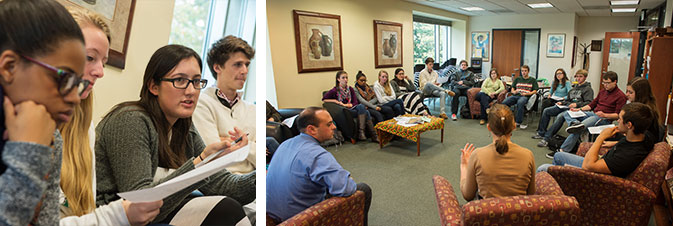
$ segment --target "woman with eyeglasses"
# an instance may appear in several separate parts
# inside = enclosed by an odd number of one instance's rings
[[[551,91],[545,95],[545,97],[542,101],[542,109],[552,106],[557,102],[562,101],[566,99],[568,95],[568,93],[572,87],[572,85],[567,76],[565,71],[561,68],[559,68],[555,71],[554,80],[551,86]]]
[[[238,130],[229,133],[230,138],[206,146],[193,125],[191,117],[198,101],[200,90],[206,87],[207,80],[201,78],[202,63],[198,54],[191,49],[180,45],[167,45],[157,50],[150,59],[146,68],[139,100],[118,104],[103,118],[96,128],[96,142],[97,204],[107,204],[119,199],[117,193],[153,187],[191,170],[204,159],[222,149],[226,150],[219,157],[247,145],[248,138]],[[200,222],[206,225],[249,225],[250,223],[241,206],[255,200],[255,171],[242,175],[235,175],[223,170],[164,199],[158,215],[151,223],[169,223],[178,215],[189,218],[189,222]],[[206,196],[195,198],[189,194],[197,189]],[[178,214],[182,209],[189,210],[197,214]],[[242,141],[230,146],[231,141],[240,137]]]
[[[406,76],[404,70],[401,68],[396,68],[394,76],[390,83],[398,99],[402,100],[405,111],[411,114],[429,116],[430,114],[428,107],[422,102],[424,98],[422,92],[418,90],[411,80]]]
[[[356,76],[356,82],[354,86],[356,96],[359,102],[367,107],[367,110],[373,118],[372,121],[377,123],[394,117],[394,112],[392,108],[387,106],[381,106],[374,91],[367,83],[367,76],[359,70]]]
[[[72,119],[73,107],[81,102],[77,91],[82,90],[81,75],[84,71],[85,60],[84,41],[81,30],[63,6],[51,0],[2,0],[0,4],[0,91],[4,97],[2,116],[0,116],[0,132],[4,135],[0,142],[2,153],[0,184],[0,225],[58,225],[58,203],[62,148],[63,139],[55,127]]]
[[[97,79],[103,77],[103,67],[108,57],[110,34],[109,28],[100,15],[85,10],[69,9],[70,13],[81,28],[85,42],[86,63],[84,68],[83,83],[80,97],[82,102],[73,108],[73,117],[70,122],[59,125],[58,128],[63,137],[63,154],[61,170],[60,195],[60,225],[143,225],[149,223],[159,212],[161,201],[142,203],[135,203],[121,199],[106,205],[96,206],[95,176],[94,131],[92,120],[92,110],[93,100],[92,89]]]

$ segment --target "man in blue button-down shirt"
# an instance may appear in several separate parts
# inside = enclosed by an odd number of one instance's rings
[[[282,143],[276,151],[269,165],[266,181],[266,199],[267,213],[278,222],[284,221],[302,211],[324,200],[326,195],[337,196],[350,196],[357,190],[365,191],[365,210],[364,225],[367,225],[367,214],[371,200],[371,189],[364,183],[356,184],[350,176],[349,172],[342,168],[333,155],[320,146],[320,142],[332,139],[335,126],[329,113],[321,107],[308,107],[298,116],[297,123],[301,134]]]

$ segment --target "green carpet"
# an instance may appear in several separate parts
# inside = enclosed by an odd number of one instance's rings
[[[409,140],[396,139],[379,150],[378,144],[367,141],[361,141],[354,145],[349,143],[339,146],[331,146],[326,149],[332,153],[340,164],[351,173],[356,182],[365,182],[372,188],[373,194],[372,202],[369,214],[369,225],[440,225],[440,221],[432,181],[432,175],[440,175],[446,178],[452,185],[461,205],[466,203],[459,190],[459,179],[460,149],[464,147],[466,142],[472,142],[477,148],[493,142],[485,125],[479,125],[479,120],[461,119],[454,121],[447,119],[445,123],[444,143],[440,143],[440,130],[427,131],[421,135],[421,155],[416,157],[416,143]],[[545,155],[549,149],[536,147],[538,140],[530,138],[535,134],[540,115],[536,115],[530,120],[525,118],[525,122],[530,122],[529,127],[524,130],[518,129],[513,132],[512,141],[531,150],[535,157],[536,166],[552,162]],[[559,134],[567,137],[564,127]],[[652,219],[650,225],[654,225]]]

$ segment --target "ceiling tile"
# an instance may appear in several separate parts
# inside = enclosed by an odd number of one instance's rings
[[[590,9],[591,10],[585,10],[588,14],[590,16],[611,16],[611,13],[609,9],[594,10]]]
[[[583,6],[609,6],[610,4],[608,0],[580,0],[579,3],[580,4]]]
[[[559,13],[562,11],[560,11],[556,8],[539,8],[537,9],[533,9],[538,13]]]

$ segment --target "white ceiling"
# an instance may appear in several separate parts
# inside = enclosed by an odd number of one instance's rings
[[[535,14],[558,13],[575,13],[579,16],[638,16],[642,9],[651,9],[665,2],[665,0],[640,0],[635,13],[611,13],[610,0],[405,0],[407,1],[462,14],[470,16],[485,16],[515,14]],[[555,7],[547,8],[533,9],[527,6],[528,3],[550,3]],[[470,11],[462,10],[461,7],[482,7],[485,11]],[[616,6],[613,8],[631,8],[634,6]]]

